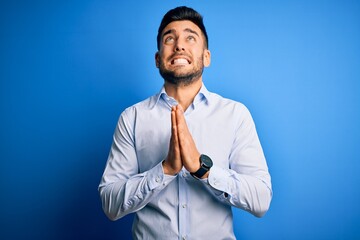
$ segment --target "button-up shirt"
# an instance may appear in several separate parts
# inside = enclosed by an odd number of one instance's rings
[[[187,108],[184,114],[189,130],[199,152],[205,154],[211,158],[213,163],[207,179],[196,179],[184,168],[175,176],[165,175],[161,164],[168,154],[171,132],[171,107],[178,104],[175,99],[167,95],[164,88],[157,94],[124,110],[119,119],[113,138],[113,142],[99,189],[104,211],[110,219],[115,220],[134,212],[133,239],[235,239],[231,207],[237,207],[260,217],[268,210],[272,196],[271,181],[266,162],[251,115],[246,107],[242,104],[209,92],[203,84],[192,104]]]

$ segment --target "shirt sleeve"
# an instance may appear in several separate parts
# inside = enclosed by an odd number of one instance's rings
[[[263,216],[269,208],[272,197],[272,192],[271,179],[263,152],[256,130],[253,120],[247,108],[243,107],[241,114],[241,120],[237,129],[233,146],[229,159],[229,168],[225,169],[215,165],[210,170],[208,178],[202,181],[216,197],[220,201],[230,205],[247,211],[258,217]]]
[[[138,167],[136,153],[134,145],[134,141],[132,121],[132,114],[128,113],[132,110],[128,109],[121,114],[114,135],[113,142],[108,159],[99,187],[99,191],[104,212],[112,220],[116,220],[130,213],[140,210],[148,203],[176,177],[164,174],[161,162],[147,171],[138,174]]]

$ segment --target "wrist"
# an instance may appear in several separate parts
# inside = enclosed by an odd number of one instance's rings
[[[201,154],[199,158],[199,162],[200,166],[195,172],[191,172],[191,175],[195,177],[196,178],[201,179],[206,178],[208,177],[210,168],[213,166],[213,163],[210,157],[206,155],[202,154]]]
[[[210,171],[209,169],[201,178],[202,179],[207,179],[209,177]]]
[[[175,170],[167,164],[166,160],[165,160],[162,162],[162,166],[164,174],[169,175],[175,176],[175,175],[179,172]]]

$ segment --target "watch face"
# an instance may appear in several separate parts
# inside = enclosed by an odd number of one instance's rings
[[[201,161],[204,166],[204,167],[211,168],[213,164],[213,163],[211,159],[211,158],[206,155],[202,154],[200,157]]]

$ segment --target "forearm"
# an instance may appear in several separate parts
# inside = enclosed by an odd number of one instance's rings
[[[135,175],[127,179],[120,179],[116,181],[104,183],[100,184],[99,189],[101,199],[104,212],[111,220],[116,220],[130,213],[138,211],[148,204],[162,189],[164,189],[173,178],[164,174],[160,163],[158,165],[146,172]]]
[[[255,216],[260,217],[264,215],[269,208],[272,197],[272,193],[270,175],[265,171],[261,174],[256,174],[252,175],[246,174],[241,174],[229,169],[224,169],[214,166],[210,171],[208,179],[203,181],[213,195],[220,201],[224,203],[244,210],[249,212]]]

